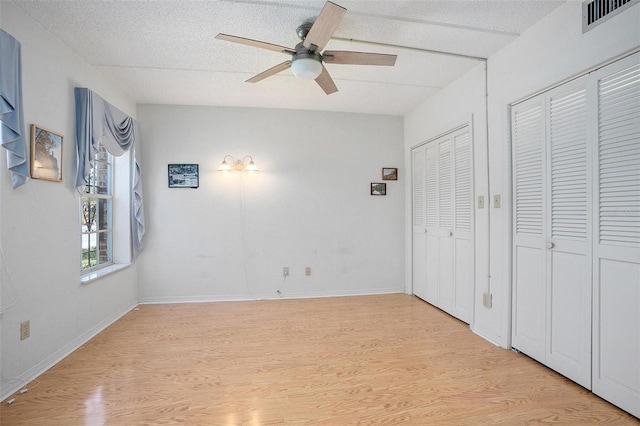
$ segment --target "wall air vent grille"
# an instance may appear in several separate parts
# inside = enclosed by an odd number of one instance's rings
[[[588,0],[583,3],[583,8],[582,31],[584,33],[615,15],[630,7],[631,6],[640,2],[640,0]]]

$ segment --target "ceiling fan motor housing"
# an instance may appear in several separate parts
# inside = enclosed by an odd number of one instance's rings
[[[301,40],[305,39],[313,24],[314,23],[308,22],[306,22],[302,24],[296,29],[296,33]]]

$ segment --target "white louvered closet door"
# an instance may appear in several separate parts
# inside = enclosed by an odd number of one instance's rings
[[[473,273],[474,269],[472,237],[473,201],[471,146],[471,138],[469,130],[453,136],[454,168],[453,172],[454,180],[454,194],[453,203],[454,207],[453,222],[454,254],[454,286],[453,315],[470,323],[473,315],[474,278]]]
[[[413,252],[412,273],[413,293],[417,296],[424,299],[426,298],[426,210],[425,150],[423,146],[412,150],[412,215],[413,229],[412,242]]]
[[[438,306],[439,291],[438,287],[439,267],[438,255],[439,251],[438,212],[438,185],[439,181],[438,176],[438,154],[437,144],[433,143],[429,143],[424,146],[426,167],[425,175],[426,211],[426,256],[424,259],[426,271],[426,296],[425,300],[434,305]]]
[[[581,78],[551,91],[546,94],[547,122],[547,155],[546,162],[548,166],[546,190],[546,270],[547,274],[546,315],[546,364],[584,387],[591,389],[591,294],[592,290],[591,271],[591,182],[588,127],[586,78]]]
[[[593,170],[597,181],[594,186],[594,277],[593,392],[640,418],[640,53],[595,72],[598,103],[597,108],[598,126],[594,133],[598,135],[599,143]]]
[[[438,201],[437,205],[438,211],[438,251],[437,255],[438,263],[438,306],[448,312],[453,311],[454,301],[454,248],[453,229],[453,201],[452,150],[452,135],[437,141],[438,157]]]
[[[414,209],[413,258],[413,278],[414,294],[468,323],[472,320],[473,290],[473,238],[472,200],[473,186],[472,178],[471,137],[467,126],[412,150],[412,162],[414,166],[413,179],[424,179],[424,183],[413,182]],[[421,221],[416,216],[416,211],[422,211],[422,204],[416,206],[417,193],[424,194],[424,230],[415,224]],[[416,281],[425,278],[424,292],[421,282]],[[424,165],[424,173],[417,170]],[[418,160],[421,165],[414,165]]]
[[[541,362],[546,362],[545,324],[546,310],[546,268],[544,215],[545,205],[545,128],[544,123],[545,111],[544,94],[512,107],[512,147],[514,216],[513,221],[513,305],[512,328],[512,346]]]
[[[591,74],[563,85],[512,107],[513,225],[513,303],[512,344],[511,345],[640,418],[640,52]]]
[[[512,108],[512,142],[514,190],[514,231],[513,346],[582,385],[590,388],[591,306],[590,243],[590,183],[587,148],[587,95],[584,78],[543,94]]]

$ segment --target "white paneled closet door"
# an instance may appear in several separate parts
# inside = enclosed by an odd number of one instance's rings
[[[474,264],[472,236],[472,195],[471,142],[469,127],[465,127],[412,150],[413,179],[422,179],[422,182],[413,182],[414,229],[413,234],[413,280],[414,294],[468,323],[472,320],[473,292],[473,274]],[[419,217],[419,212],[424,212],[424,222]]]
[[[594,260],[593,277],[594,283],[593,392],[640,418],[640,53],[595,72],[597,96],[597,134],[599,141],[593,173],[597,180],[594,186]]]

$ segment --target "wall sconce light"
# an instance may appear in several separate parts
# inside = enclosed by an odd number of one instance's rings
[[[259,171],[252,158],[250,155],[246,155],[242,160],[235,160],[233,156],[227,154],[223,159],[223,161],[219,167],[217,171],[230,171],[234,170],[238,171],[255,172]],[[230,162],[226,161],[230,158]],[[247,163],[247,159],[250,161]]]

